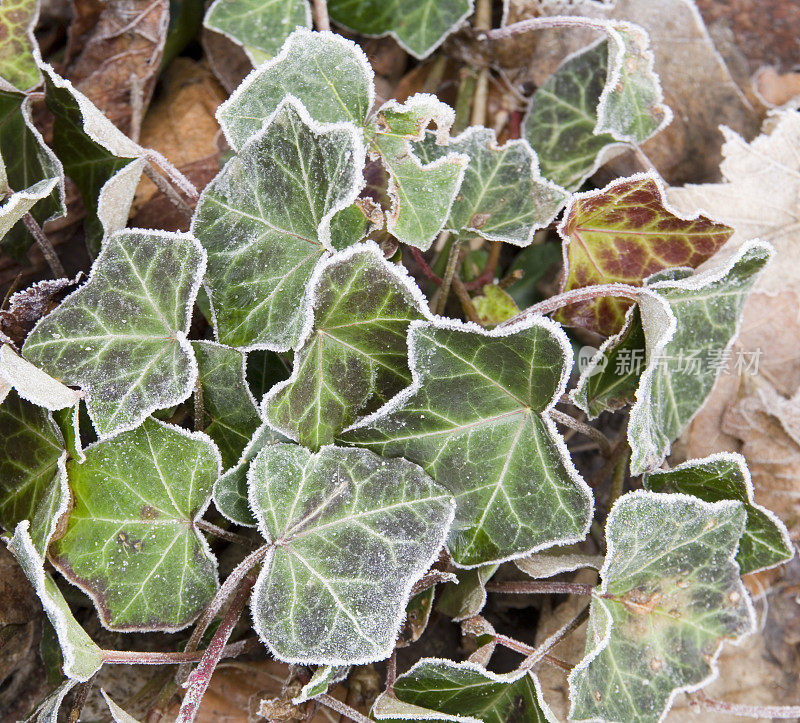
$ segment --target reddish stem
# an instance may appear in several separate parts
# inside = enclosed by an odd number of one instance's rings
[[[589,584],[581,583],[558,582],[537,580],[538,581],[530,581],[491,583],[485,586],[486,591],[507,594],[559,594],[582,595],[586,596],[591,595],[595,587]]]
[[[348,718],[356,723],[373,723],[373,721],[345,703],[327,694],[321,694],[315,698],[329,708]]]
[[[706,709],[725,713],[735,716],[752,718],[777,719],[791,719],[800,718],[800,706],[765,706],[730,703],[709,698],[701,692],[693,695],[695,700]]]
[[[442,285],[442,280],[433,270],[428,263],[419,249],[413,246],[410,247],[412,255],[427,279],[438,285]]]
[[[508,124],[509,139],[519,139],[521,136],[521,130],[522,112],[519,110],[515,110],[510,113]]]
[[[127,651],[102,650],[101,655],[104,664],[153,665],[177,664],[199,662],[207,650],[175,652]],[[249,638],[226,646],[222,652],[222,657],[236,657],[253,648],[258,642],[258,638]]]
[[[197,667],[190,675],[187,682],[187,689],[177,718],[175,723],[193,723],[204,695],[210,683],[213,673],[223,654],[227,642],[242,613],[256,579],[255,574],[249,573],[238,589],[230,605],[228,610]]]

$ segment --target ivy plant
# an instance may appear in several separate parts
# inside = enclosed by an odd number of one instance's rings
[[[721,647],[754,631],[753,606],[740,576],[786,563],[795,552],[783,522],[757,502],[745,458],[732,452],[686,461],[669,457],[674,443],[707,399],[738,332],[745,302],[774,251],[767,242],[744,240],[722,259],[716,253],[737,229],[669,206],[664,181],[651,169],[578,191],[613,154],[646,141],[670,122],[645,31],[631,23],[558,16],[460,35],[479,45],[550,26],[598,31],[603,37],[564,60],[508,126],[464,125],[463,106],[486,101],[460,94],[456,110],[426,91],[377,103],[374,71],[353,34],[392,37],[417,60],[436,52],[474,11],[472,0],[328,1],[329,18],[348,35],[331,32],[303,0],[215,0],[204,24],[242,45],[255,67],[216,112],[231,154],[201,194],[160,156],[124,135],[41,56],[32,33],[38,6],[23,0],[0,10],[0,235],[5,250],[18,256],[48,238],[41,226],[65,213],[65,177],[71,178],[87,210],[82,229],[92,261],[88,276],[36,285],[12,297],[0,316],[0,518],[6,542],[40,599],[60,646],[62,680],[29,719],[54,722],[65,699],[84,697],[97,671],[109,664],[178,664],[160,697],[183,694],[177,721],[193,721],[219,660],[248,651],[293,664],[282,698],[257,701],[262,715],[309,721],[320,703],[357,721],[557,721],[538,678],[538,665],[553,664],[563,672],[572,721],[662,721],[679,691],[694,692],[713,679]],[[584,611],[536,648],[497,631],[481,613],[490,594],[584,594]],[[128,228],[133,193],[145,170],[191,213],[189,232]],[[437,614],[459,625],[474,651],[468,660],[423,657],[397,674],[395,649],[417,641]],[[106,650],[93,640],[65,580],[87,594],[101,624],[114,632],[188,632],[165,651]],[[328,692],[352,675],[351,667],[387,660],[385,685],[369,710],[357,711]],[[579,661],[561,662],[551,651],[566,635],[585,636]],[[526,656],[511,672],[496,673],[490,659],[499,644]],[[34,122],[30,105],[43,98],[54,119],[48,145]],[[562,250],[561,287],[534,287],[558,254]],[[136,720],[102,691],[113,720]],[[572,571],[599,571],[597,585],[570,581]],[[569,440],[575,434],[589,439],[582,455]],[[587,338],[598,345],[577,355],[573,350]],[[513,286],[529,270],[526,291]]]

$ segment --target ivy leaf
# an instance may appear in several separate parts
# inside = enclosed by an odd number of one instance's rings
[[[669,452],[670,446],[701,406],[710,392],[721,367],[715,363],[735,338],[744,303],[760,272],[771,256],[772,247],[762,242],[746,244],[722,267],[675,280],[652,281],[641,293],[639,301],[647,349],[647,365],[642,373],[628,425],[628,440],[631,447],[631,470],[633,475],[659,466]]]
[[[603,189],[575,195],[569,205],[558,229],[563,240],[565,261],[561,291],[568,291],[596,284],[615,283],[641,285],[644,279],[656,272],[669,267],[695,267],[712,256],[733,233],[733,229],[702,216],[684,217],[675,214],[666,203],[662,183],[654,173],[649,172],[613,181]],[[623,325],[625,312],[632,302],[614,297],[604,297],[594,301],[571,305],[560,310],[555,318],[563,324],[585,327],[607,336],[618,333]]]
[[[617,334],[608,338],[597,351],[581,374],[575,389],[569,395],[574,404],[586,413],[590,420],[595,418],[605,411],[614,411],[634,402],[641,375],[645,365],[646,348],[645,337],[638,305],[628,308],[622,330]]]
[[[499,566],[495,564],[472,569],[456,571],[457,582],[448,582],[442,587],[435,609],[449,617],[455,622],[466,620],[479,614],[484,607],[487,599],[485,584],[495,573]]]
[[[178,404],[191,394],[197,371],[191,346],[186,339],[193,305],[205,266],[205,254],[195,239],[187,234],[137,230],[116,233],[109,241],[95,262],[88,282],[69,296],[33,329],[22,351],[29,360],[65,383],[79,386],[84,390],[88,413],[101,438],[134,428],[153,411]]]
[[[376,700],[372,712],[375,719],[392,721],[409,720],[456,721],[486,723],[506,723],[512,719],[531,723],[556,723],[556,719],[544,700],[538,679],[532,671],[516,671],[506,674],[496,674],[472,662],[456,663],[446,659],[424,658],[395,680],[394,697],[384,692]]]
[[[116,128],[97,107],[68,81],[57,75],[49,65],[40,64],[45,76],[45,97],[48,108],[54,116],[53,137],[53,148],[64,165],[64,169],[77,186],[87,213],[84,225],[88,249],[96,256],[110,235],[126,227],[131,204],[145,165],[142,149]]]
[[[39,13],[39,0],[5,0],[0,8],[0,77],[20,91],[30,90],[42,81],[33,53],[34,48],[38,48],[34,33]]]
[[[372,36],[391,35],[402,48],[418,59],[428,56],[473,12],[473,0],[383,0],[329,0],[328,7],[331,17],[334,21],[363,35]]]
[[[11,194],[0,207],[0,239],[4,238],[16,223],[32,209],[40,201],[49,197],[58,184],[58,179],[54,178],[41,181],[26,189]]]
[[[77,684],[78,680],[67,679],[53,691],[39,704],[34,712],[22,722],[24,723],[58,723],[58,712],[65,698]]]
[[[135,429],[86,447],[84,463],[69,462],[67,468],[74,499],[65,534],[52,545],[53,563],[65,576],[92,597],[103,625],[113,630],[178,630],[191,623],[213,596],[217,587],[216,561],[196,526],[210,499],[212,486],[220,471],[220,456],[212,441],[201,433],[192,433],[150,418]]]
[[[437,128],[435,136],[437,143],[444,144],[454,120],[454,110],[431,95],[417,93],[402,104],[392,100],[383,105],[368,130],[372,140],[371,151],[379,156],[389,176],[388,191],[392,207],[386,214],[386,229],[401,242],[427,250],[444,227],[463,181],[469,157],[462,153],[451,151],[426,164],[416,155],[414,142],[424,140],[428,126],[433,122]]]
[[[442,547],[453,513],[453,500],[416,466],[405,460],[384,460],[366,450],[325,447],[316,454],[296,445],[278,444],[265,447],[253,463],[248,474],[251,507],[271,548],[253,591],[252,612],[256,631],[276,657],[287,662],[340,665],[370,662],[388,657],[393,649],[413,584],[428,568]]]
[[[295,353],[293,375],[269,393],[262,404],[267,422],[283,434],[312,449],[332,443],[336,435],[354,422],[357,416],[371,413],[411,382],[407,359],[406,335],[411,321],[428,317],[427,302],[402,267],[388,262],[375,244],[355,246],[320,263],[310,284],[306,328]]]
[[[413,144],[414,152],[424,163],[431,163],[454,152],[467,156],[469,161],[464,178],[445,225],[445,229],[457,233],[465,232],[478,235],[488,240],[526,246],[531,244],[536,230],[548,226],[560,209],[568,195],[562,188],[540,176],[537,159],[526,140],[511,140],[500,147],[493,129],[473,126],[444,145],[437,145],[435,134],[428,132],[421,142]]]
[[[215,506],[228,520],[243,526],[254,527],[258,524],[249,506],[247,475],[251,463],[259,453],[266,445],[291,441],[264,424],[258,428],[245,448],[238,462],[224,473],[214,484],[213,491],[213,498]]]
[[[140,723],[112,700],[105,690],[101,688],[101,693],[108,707],[110,713],[115,723]]]
[[[264,129],[251,138],[202,193],[191,228],[208,252],[207,286],[214,311],[218,341],[231,346],[285,350],[296,344],[302,332],[304,299],[314,266],[333,249],[329,222],[336,212],[353,203],[363,185],[364,147],[358,130],[349,123],[316,124],[296,99],[288,97],[268,121]]]
[[[716,502],[722,500],[739,500],[747,513],[747,522],[736,556],[742,574],[774,567],[791,559],[794,552],[786,527],[772,512],[754,502],[751,477],[744,457],[734,453],[719,453],[700,460],[690,460],[668,471],[655,471],[643,474],[644,488],[657,492],[678,492],[697,497],[708,502]]]
[[[204,417],[202,429],[213,439],[220,451],[225,470],[236,464],[246,446],[261,423],[256,404],[245,379],[245,355],[237,350],[207,341],[195,341],[192,345],[197,362],[199,379],[202,394]]]
[[[604,559],[602,555],[588,555],[582,552],[577,545],[552,548],[515,560],[515,565],[524,573],[535,579],[541,579],[551,577],[560,573],[569,572],[583,568],[591,568],[599,570],[603,563]]]
[[[12,531],[21,520],[33,520],[40,503],[51,496],[53,486],[57,487],[64,472],[64,438],[51,413],[20,398],[17,393],[11,392],[0,407],[0,508],[0,526]],[[45,547],[41,547],[43,555]]]
[[[0,83],[0,165],[4,165],[6,177],[3,192],[9,189],[19,192],[49,179],[58,179],[48,197],[37,202],[30,210],[33,217],[41,226],[47,221],[66,214],[64,182],[64,172],[61,162],[45,143],[32,121],[31,98]],[[2,242],[3,250],[22,262],[33,240],[23,224],[16,224],[6,235]]]
[[[332,123],[348,121],[362,127],[374,102],[373,70],[362,49],[355,43],[337,34],[312,32],[298,27],[287,39],[278,55],[249,74],[229,98],[217,110],[216,116],[229,143],[234,150],[240,150],[251,137],[260,131],[287,95],[293,96],[303,104],[312,118],[319,123]]]
[[[473,304],[482,325],[488,328],[499,324],[510,319],[519,313],[519,309],[511,296],[497,284],[488,284],[483,287],[483,294],[473,297]]]
[[[7,345],[1,345],[0,350],[0,380],[7,383],[9,392],[13,387],[21,398],[38,406],[53,411],[69,408],[76,407],[82,397],[81,392],[70,389],[45,373],[23,358],[19,356]]]
[[[212,30],[221,33],[242,47],[255,67],[276,55],[286,39],[297,26],[311,27],[311,16],[310,7],[306,0],[233,0],[215,0],[209,8],[204,19],[204,26]]]
[[[575,469],[548,412],[562,393],[572,366],[570,345],[560,327],[538,316],[515,326],[487,332],[476,326],[447,321],[412,322],[409,332],[409,355],[414,383],[382,408],[341,435],[342,441],[363,446],[388,457],[402,456],[418,464],[454,495],[458,506],[447,544],[458,566],[475,567],[520,557],[538,549],[584,539],[592,514],[592,494]]]
[[[298,696],[291,700],[294,705],[299,705],[312,699],[319,695],[326,693],[330,685],[346,678],[350,670],[350,666],[341,666],[326,665],[317,667],[313,674],[311,680],[303,686]]]
[[[601,572],[601,584],[592,595],[586,655],[569,676],[571,706],[569,720],[661,721],[679,692],[697,690],[716,676],[716,658],[725,639],[737,640],[754,630],[754,612],[734,559],[747,515],[739,501],[708,503],[683,494],[659,494],[639,491],[622,496],[613,507],[606,522],[607,556]]]

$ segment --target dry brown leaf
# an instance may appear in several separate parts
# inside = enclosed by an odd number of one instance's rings
[[[169,0],[110,0],[100,6],[96,0],[75,0],[77,27],[70,32],[70,46],[66,54],[70,61],[65,71],[67,77],[125,133],[136,137],[141,119],[140,113],[146,109],[152,95],[163,52],[169,19]]]
[[[228,93],[232,93],[253,67],[243,48],[222,34],[203,27],[200,38],[204,53],[214,74]]]
[[[590,0],[510,0],[509,22],[536,14],[548,15],[580,15],[633,22],[645,28],[649,35],[655,59],[655,69],[661,81],[666,103],[673,110],[674,119],[667,128],[642,145],[642,149],[669,182],[678,183],[716,178],[722,140],[717,127],[723,123],[748,137],[757,132],[761,109],[753,108],[733,78],[714,45],[692,0],[618,0],[613,5]],[[586,45],[597,34],[569,28],[564,30],[538,32],[530,41],[536,43],[536,51],[530,61],[530,76],[537,85],[542,83],[568,54]],[[641,168],[630,153],[611,163],[615,175],[626,175]]]
[[[13,294],[8,301],[9,306],[8,310],[0,310],[0,342],[5,337],[12,342],[17,348],[21,348],[26,337],[36,323],[59,304],[66,294],[74,288],[79,280],[79,276],[72,280],[66,279],[45,280],[37,283],[22,291]]]
[[[772,107],[798,107],[800,103],[800,73],[796,72],[780,73],[773,67],[766,67],[757,72],[753,79],[756,91],[766,104]]]

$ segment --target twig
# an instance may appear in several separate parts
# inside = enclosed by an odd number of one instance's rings
[[[137,74],[131,73],[129,78],[130,88],[131,114],[131,124],[129,136],[135,143],[139,143],[141,128],[144,112],[144,88],[142,80]]]
[[[141,665],[162,665],[179,664],[199,662],[208,650],[175,652],[128,651],[101,650],[101,657],[104,664]],[[237,657],[256,647],[259,642],[257,638],[253,637],[228,645],[223,648],[221,657]]]
[[[79,684],[77,688],[74,700],[67,719],[67,723],[78,723],[82,711],[92,687],[97,673],[88,680]]]
[[[270,545],[264,545],[248,555],[228,576],[210,603],[205,609],[195,625],[191,636],[185,648],[185,653],[196,651],[203,635],[227,600],[234,594],[241,582],[253,567],[259,564],[270,549]],[[189,672],[189,666],[185,664],[178,669],[175,678],[178,685],[182,685],[188,676]]]
[[[460,302],[465,315],[469,320],[479,325],[483,325],[479,315],[466,289],[464,284],[456,274],[452,280],[452,286]]]
[[[470,290],[479,290],[485,285],[490,283],[494,280],[497,267],[502,249],[502,242],[498,241],[493,241],[491,245],[486,264],[481,274],[471,281],[465,283],[466,288]]]
[[[484,67],[479,70],[474,92],[470,120],[472,126],[485,126],[487,117],[487,105],[489,81],[489,67]],[[491,29],[491,16],[492,4],[491,0],[478,0],[473,25],[477,31],[487,31]]]
[[[611,284],[595,285],[571,290],[551,297],[529,307],[519,314],[498,326],[502,327],[508,326],[535,315],[543,315],[551,313],[565,306],[586,301],[605,296],[620,297],[637,301],[641,292],[639,288],[626,284],[613,283]]]
[[[330,22],[326,0],[313,0],[312,8],[314,24],[318,31],[330,31]]]
[[[608,32],[608,26],[605,22],[584,17],[574,16],[553,16],[549,17],[534,17],[508,25],[504,27],[477,34],[477,41],[498,40],[507,39],[526,32],[537,30],[550,29],[562,27],[586,27]]]
[[[553,420],[590,438],[597,444],[603,456],[607,458],[611,456],[613,449],[612,444],[604,434],[595,428],[565,413],[555,409],[551,409],[549,414]]]
[[[800,705],[790,706],[765,706],[730,703],[709,698],[701,691],[691,696],[695,702],[708,710],[726,713],[735,716],[751,718],[780,719],[789,719],[800,718]]]
[[[485,586],[486,591],[507,594],[563,594],[589,596],[595,589],[593,585],[583,583],[546,581],[538,580],[531,581],[490,583]]]
[[[160,153],[152,149],[147,148],[143,149],[145,158],[152,164],[159,167],[172,183],[190,199],[195,200],[199,198],[199,192],[192,182],[185,176],[169,161]]]
[[[196,522],[196,526],[214,536],[232,543],[242,545],[248,547],[252,547],[252,543],[248,538],[220,527],[202,519]]]
[[[495,635],[495,641],[503,646],[529,656],[536,652],[536,649],[522,642],[504,635]],[[541,657],[542,660],[551,664],[567,672],[571,672],[572,666],[564,661],[545,652]]]
[[[26,213],[23,217],[24,224],[35,240],[55,277],[60,278],[67,277],[64,268],[52,244],[38,223],[30,213]]]
[[[251,589],[255,583],[256,577],[251,571],[244,579],[238,588],[228,610],[197,667],[190,675],[187,682],[187,690],[182,703],[175,723],[193,723],[204,695],[210,683],[214,671],[223,654],[227,642],[240,618],[248,599]]]
[[[459,239],[454,239],[451,245],[444,276],[440,290],[437,306],[435,312],[440,315],[444,313],[450,290],[451,285],[461,259],[461,244]]]
[[[528,669],[533,667],[549,653],[549,651],[587,620],[589,613],[589,606],[587,605],[570,621],[546,639],[535,649],[530,653],[519,667],[520,670]]]
[[[391,694],[393,692],[393,688],[396,678],[397,669],[396,656],[396,647],[387,661],[386,676],[386,692]]]
[[[429,280],[438,285],[442,285],[442,280],[433,270],[430,266],[420,250],[414,246],[410,246],[411,253],[417,264],[419,265],[422,272]]]
[[[345,703],[327,694],[324,693],[314,698],[329,708],[348,718],[356,723],[374,723],[371,719],[365,716]]]
[[[157,187],[165,196],[181,213],[185,218],[190,219],[193,217],[193,209],[180,196],[167,180],[157,172],[154,169],[150,164],[145,164],[144,169],[145,174]]]

